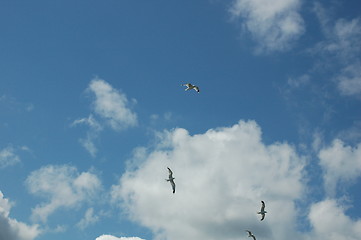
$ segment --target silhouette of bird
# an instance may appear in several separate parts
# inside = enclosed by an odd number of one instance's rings
[[[251,237],[255,240],[256,240],[256,238],[252,233],[251,231],[247,230],[244,231],[248,232],[249,236],[248,234],[248,237]]]
[[[267,213],[267,211],[265,211],[265,205],[264,201],[261,201],[262,204],[260,212],[257,212],[257,214],[261,214],[262,216],[261,221],[263,221],[265,217],[265,213]]]
[[[199,87],[191,84],[189,83],[185,84],[182,84],[182,86],[186,86],[187,88],[186,87],[185,91],[193,89],[199,93],[200,91]]]
[[[169,178],[165,180],[168,181],[172,184],[171,185],[173,190],[173,195],[175,192],[175,184],[174,180],[175,178],[173,177],[173,173],[169,167],[167,167],[169,172]]]

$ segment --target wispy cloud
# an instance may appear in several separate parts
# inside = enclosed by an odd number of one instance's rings
[[[30,193],[46,198],[48,201],[36,206],[32,211],[32,218],[35,220],[40,220],[46,223],[47,217],[60,208],[72,208],[86,201],[91,201],[95,197],[97,192],[101,190],[101,181],[96,175],[90,172],[85,172],[79,173],[75,167],[64,165],[59,166],[55,165],[49,165],[32,172],[26,180],[26,185]]]
[[[0,239],[9,240],[32,240],[41,234],[41,230],[40,230],[38,225],[28,225],[22,222],[20,222],[15,219],[9,217],[10,212],[11,208],[11,204],[9,200],[5,198],[2,192],[0,190]]]
[[[90,117],[75,120],[71,125],[71,126],[75,126],[84,124],[89,126],[89,130],[87,131],[86,136],[85,138],[80,138],[79,141],[83,146],[91,155],[91,156],[95,157],[98,150],[95,144],[95,142],[103,128],[99,122],[93,117],[93,115],[88,116]]]
[[[95,142],[99,137],[100,132],[107,126],[111,127],[113,130],[120,131],[130,127],[136,126],[138,122],[136,113],[131,110],[130,102],[126,96],[118,90],[113,88],[110,84],[103,80],[95,77],[90,83],[87,89],[87,93],[91,93],[93,100],[91,104],[92,108],[92,112],[88,117],[75,120],[70,126],[87,125],[89,128],[85,137],[79,139],[80,142],[87,151],[94,157],[95,157],[98,151]]]
[[[16,153],[15,149],[13,147],[9,146],[1,150],[0,151],[0,169],[3,168],[13,165],[14,165],[20,162],[20,158]]]
[[[13,111],[20,112],[25,112],[23,111],[29,112],[33,111],[35,107],[34,104],[30,103],[25,103],[20,101],[14,97],[9,95],[4,94],[0,96],[0,106],[3,106],[8,109]]]
[[[95,215],[94,213],[94,209],[89,207],[85,213],[84,217],[78,222],[77,226],[82,230],[95,223],[99,221],[99,216]]]
[[[301,1],[299,0],[278,0],[274,1],[262,0],[235,0],[230,8],[230,12],[234,18],[241,20],[244,30],[250,33],[253,39],[257,42],[258,46],[256,50],[256,53],[288,50],[291,45],[305,32],[304,22],[299,12]]]
[[[336,82],[339,90],[341,94],[351,96],[359,96],[361,92],[361,44],[360,46],[361,38],[361,18],[355,18],[350,20],[342,19],[333,20],[329,15],[327,10],[319,3],[315,2],[314,11],[319,20],[325,39],[317,44],[313,50],[317,53],[324,55],[325,62],[324,64],[332,65],[336,72],[333,78]]]

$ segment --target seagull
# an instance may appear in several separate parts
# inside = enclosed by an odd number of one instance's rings
[[[251,237],[255,240],[256,240],[256,238],[252,233],[251,231],[247,230],[244,231],[248,232],[249,236],[248,234],[248,237]]]
[[[186,86],[187,88],[186,87],[185,91],[193,89],[199,93],[200,91],[199,87],[191,84],[189,83],[185,84],[182,84],[182,86]]]
[[[261,221],[264,220],[265,216],[265,213],[267,213],[267,211],[265,211],[265,205],[264,201],[261,201],[262,204],[260,212],[256,213],[259,214],[263,215],[262,216]]]
[[[173,173],[169,167],[167,167],[169,172],[169,179],[166,179],[166,181],[169,181],[171,183],[173,191],[173,195],[175,192],[175,185],[174,180],[175,178],[173,177]]]

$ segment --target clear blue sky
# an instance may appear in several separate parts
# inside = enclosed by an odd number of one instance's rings
[[[0,8],[0,240],[92,239],[103,240],[162,239],[169,240],[192,239],[248,239],[245,230],[249,229],[260,239],[340,239],[357,240],[361,233],[361,50],[361,5],[360,1],[250,0],[160,1],[90,0],[35,1],[1,0]],[[163,180],[168,177],[167,166],[173,169],[177,191],[172,195],[170,184]],[[261,199],[266,202],[267,217],[260,223],[258,214]],[[184,90],[183,83],[199,85],[200,92]]]

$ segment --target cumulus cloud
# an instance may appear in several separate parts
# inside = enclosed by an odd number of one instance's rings
[[[0,151],[0,169],[3,168],[13,165],[14,165],[20,162],[20,157],[15,153],[15,149],[12,147],[10,146],[5,148],[1,150]]]
[[[89,201],[95,197],[95,193],[101,189],[101,183],[98,177],[94,174],[90,172],[85,172],[79,173],[75,167],[64,165],[59,166],[53,165],[49,165],[32,172],[26,180],[26,184],[30,193],[46,198],[48,201],[41,204],[32,209],[32,218],[35,220],[40,220],[46,223],[47,217],[60,208],[73,208],[85,201]]]
[[[91,81],[88,89],[95,95],[95,99],[93,105],[95,113],[105,119],[114,130],[120,130],[137,125],[137,115],[129,109],[129,101],[126,96],[126,95],[115,89],[111,85],[105,81],[101,79],[96,78]]]
[[[348,146],[342,141],[336,138],[330,146],[322,148],[319,153],[320,164],[324,171],[324,183],[326,192],[331,196],[334,196],[336,192],[338,183],[343,183],[352,181],[358,178],[361,174],[361,143],[360,143],[354,147]]]
[[[303,189],[303,177],[304,159],[297,154],[292,145],[277,142],[269,145],[263,143],[259,126],[254,121],[241,121],[234,126],[207,130],[206,133],[192,136],[184,129],[179,128],[163,134],[162,140],[155,149],[149,149],[139,148],[142,153],[136,155],[137,166],[130,169],[121,177],[119,184],[112,187],[112,198],[129,216],[133,220],[151,229],[155,235],[155,239],[217,239],[221,238],[232,239],[238,239],[243,235],[247,236],[243,229],[249,228],[262,239],[296,239],[297,235],[295,227],[297,212],[294,201],[302,197]],[[261,226],[256,212],[260,207],[260,200],[265,200],[269,212],[278,213],[270,215]],[[171,187],[165,180],[168,176],[167,166],[173,170],[177,189],[176,194],[172,194]],[[143,157],[142,161],[138,158]]]
[[[298,11],[299,11],[301,0],[278,0],[274,1],[262,0],[235,0],[231,6],[230,11],[233,17],[242,19],[244,29],[249,32],[258,44],[258,52],[281,51],[287,50],[293,42],[297,40],[305,31],[304,22]]]
[[[313,231],[311,235],[311,239],[320,239],[337,240],[341,239],[350,240],[356,240],[360,238],[361,232],[361,220],[354,221],[349,217],[345,215],[345,209],[341,206],[333,199],[327,199],[312,205],[309,215],[309,218]]]
[[[36,238],[41,232],[38,225],[28,225],[11,218],[9,216],[11,208],[11,204],[8,199],[4,197],[3,193],[0,190],[0,239],[9,240],[32,240]]]
[[[102,235],[98,237],[94,240],[145,240],[137,237],[117,237],[110,235]]]

